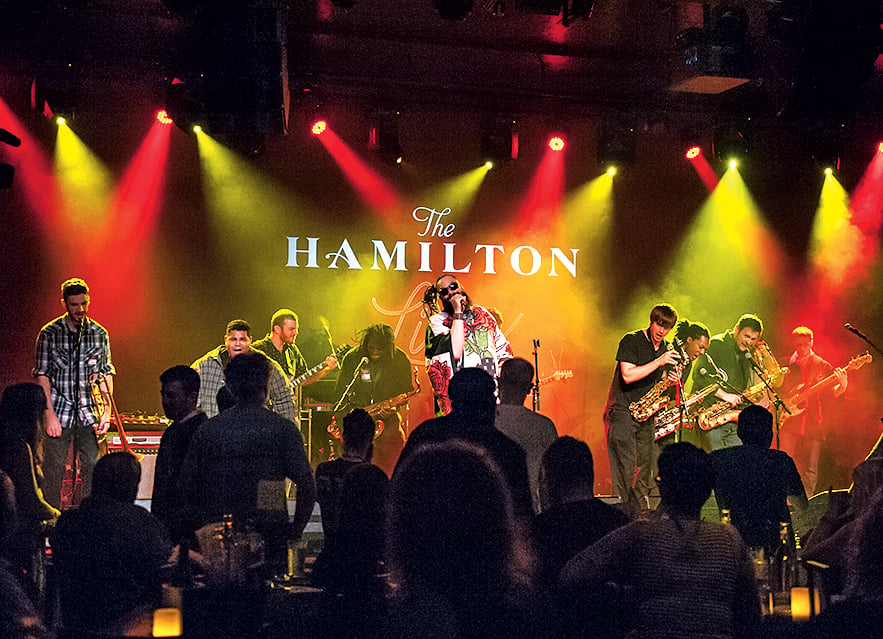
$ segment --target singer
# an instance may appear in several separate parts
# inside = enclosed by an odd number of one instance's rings
[[[512,348],[491,313],[481,306],[473,305],[467,293],[461,287],[455,276],[444,274],[437,279],[435,286],[427,289],[424,295],[424,302],[429,320],[426,332],[425,354],[427,361],[427,372],[434,392],[436,415],[445,415],[451,412],[451,404],[448,394],[448,383],[454,373],[463,368],[482,368],[497,380],[502,362],[513,357]]]
[[[46,500],[55,507],[61,509],[63,480],[69,451],[73,445],[72,477],[81,476],[83,498],[90,494],[92,472],[98,456],[98,436],[106,433],[110,425],[111,413],[112,376],[115,372],[111,359],[108,331],[87,316],[90,302],[89,287],[83,279],[71,278],[61,285],[62,301],[66,313],[42,327],[37,339],[34,378],[46,394],[48,404],[45,415],[46,436],[43,441],[43,486]],[[97,406],[90,387],[90,378],[92,374],[105,376],[107,383],[101,385],[103,411]],[[70,501],[65,504],[75,505],[75,481],[71,481]]]
[[[703,407],[707,408],[721,401],[726,402],[735,409],[743,400],[739,393],[748,389],[754,379],[754,373],[752,365],[752,353],[763,331],[763,321],[755,314],[743,314],[738,320],[732,331],[716,335],[711,338],[707,352],[696,360],[692,388],[699,389],[722,379],[726,382],[726,387],[720,388],[704,400]],[[703,448],[708,452],[742,444],[737,434],[737,424],[735,416],[732,421],[723,424],[709,431],[702,431],[700,436]]]
[[[349,352],[343,360],[335,391],[335,398],[342,398],[349,384],[353,383],[342,403],[347,413],[355,408],[364,408],[413,390],[410,362],[406,353],[395,345],[395,336],[391,327],[385,324],[372,324],[359,333],[360,347]],[[381,431],[374,441],[373,457],[369,460],[391,475],[406,440],[405,421],[402,413],[407,410],[407,402],[400,406],[383,408],[377,415]]]

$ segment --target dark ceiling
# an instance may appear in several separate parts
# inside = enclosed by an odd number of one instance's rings
[[[166,78],[213,69],[224,75],[230,68],[239,69],[225,80],[225,91],[248,93],[254,88],[245,80],[254,70],[274,76],[273,47],[282,43],[287,53],[287,74],[295,106],[307,88],[311,99],[358,99],[376,105],[441,104],[519,112],[685,116],[715,120],[750,117],[762,121],[803,126],[805,120],[839,123],[854,117],[876,119],[883,88],[883,70],[875,66],[880,40],[880,0],[753,0],[700,3],[677,0],[598,0],[592,5],[586,0],[475,0],[471,11],[461,19],[442,19],[439,9],[456,11],[464,0],[352,0],[349,8],[338,6],[346,0],[164,0],[75,0],[67,3],[33,0],[0,3],[0,23],[6,24],[0,56],[7,71],[37,75],[74,59],[80,83],[86,78],[157,87],[160,94]],[[744,76],[748,83],[717,95],[672,91],[674,83],[698,72],[683,63],[698,35],[700,64],[718,65],[717,74]],[[734,37],[718,19],[731,9],[744,17],[744,37],[736,33],[737,49],[727,48]],[[255,55],[237,44],[242,39],[269,41],[270,47]],[[738,58],[738,74],[721,71],[718,58]],[[241,59],[253,55],[263,56],[260,62],[241,65]]]

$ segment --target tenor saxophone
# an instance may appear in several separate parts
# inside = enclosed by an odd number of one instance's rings
[[[671,382],[667,375],[663,375],[645,395],[629,405],[629,410],[635,420],[639,422],[645,421],[656,413],[669,406],[670,398],[665,393]],[[680,377],[685,364],[689,360],[679,340],[675,339],[675,347],[679,350],[680,360],[674,367],[674,372]],[[673,348],[669,344],[669,349]]]

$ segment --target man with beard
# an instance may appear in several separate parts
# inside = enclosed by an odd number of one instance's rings
[[[108,333],[105,328],[87,316],[90,302],[89,287],[83,279],[73,278],[65,281],[61,286],[62,300],[66,313],[43,327],[37,339],[35,366],[33,372],[36,381],[44,390],[47,400],[45,419],[47,437],[43,439],[43,486],[46,500],[54,507],[61,508],[63,479],[69,451],[73,445],[73,477],[79,475],[82,481],[82,494],[85,498],[90,493],[92,471],[98,458],[98,435],[104,435],[109,428],[111,416],[112,377],[115,373],[111,360]],[[101,376],[105,382],[99,385],[103,401],[103,410],[100,414],[90,388],[92,376]]]
[[[425,353],[427,360],[427,370],[435,397],[436,414],[448,414],[451,410],[451,404],[448,394],[448,382],[456,371],[465,368],[483,368],[495,379],[499,376],[501,362],[514,356],[512,349],[491,313],[481,306],[473,305],[468,295],[461,287],[455,276],[444,273],[436,282],[435,287],[426,290],[423,301],[429,308],[429,323],[427,327]]]
[[[703,406],[707,408],[721,401],[728,403],[733,408],[731,420],[715,428],[701,433],[703,448],[708,452],[742,444],[737,433],[738,406],[744,401],[742,393],[750,387],[755,379],[752,363],[753,352],[763,331],[763,323],[756,314],[743,314],[731,331],[713,336],[706,353],[698,358],[694,365],[693,388],[700,389],[705,387],[709,384],[723,380],[720,388],[704,400]]]

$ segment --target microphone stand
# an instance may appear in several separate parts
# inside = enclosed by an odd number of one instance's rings
[[[363,357],[354,372],[353,377],[332,409],[332,412],[336,412],[340,411],[344,404],[346,398],[359,375],[362,366],[368,361],[368,357]]]
[[[533,350],[535,374],[535,381],[532,392],[532,407],[534,412],[539,412],[540,408],[540,377],[538,365],[538,349],[540,346],[540,341],[534,338],[532,341],[533,346]]]
[[[866,343],[872,348],[882,355],[883,355],[883,351],[878,347],[865,335],[860,331],[848,324],[846,324],[845,327],[848,331],[852,333],[861,339]]]
[[[766,371],[755,361],[753,357],[749,357],[752,368],[773,398],[773,403],[775,423],[776,449],[780,451],[780,409],[783,409],[788,415],[792,414],[782,399],[769,383],[764,374]]]

